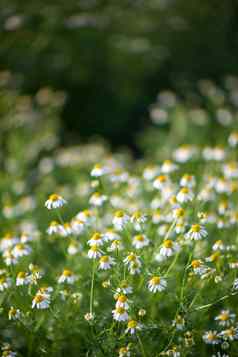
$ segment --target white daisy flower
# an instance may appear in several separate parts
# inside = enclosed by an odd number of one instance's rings
[[[31,253],[32,249],[27,245],[26,244],[18,243],[12,250],[12,254],[17,258],[24,257],[22,256],[27,256]]]
[[[180,250],[180,248],[179,244],[169,239],[166,239],[162,244],[162,246],[159,254],[164,257],[169,257],[176,253]]]
[[[0,244],[0,250],[3,251],[7,250],[7,249],[11,248],[19,242],[19,238],[12,235],[13,234],[8,233],[1,239]]]
[[[92,177],[100,177],[104,175],[109,171],[107,167],[102,165],[98,163],[99,164],[95,164],[95,165],[90,174],[91,174]]]
[[[41,309],[45,309],[49,308],[50,302],[50,301],[49,297],[42,293],[40,293],[38,292],[33,299],[32,304],[32,309],[34,308]]]
[[[170,181],[168,176],[164,175],[159,175],[161,176],[157,176],[153,183],[153,186],[155,189],[162,190],[167,186],[170,185]]]
[[[45,207],[49,209],[49,210],[52,209],[60,208],[61,207],[67,203],[65,199],[59,195],[55,194],[51,194],[48,199],[45,203]]]
[[[225,340],[233,341],[238,339],[238,327],[235,327],[231,326],[231,327],[227,329],[220,332],[219,335],[221,337]]]
[[[68,269],[64,269],[62,273],[58,279],[58,283],[63,283],[72,284],[77,280],[77,276],[70,270]]]
[[[186,187],[183,187],[178,193],[176,197],[178,202],[180,203],[184,203],[192,201],[194,197],[194,195],[190,188]]]
[[[139,235],[137,235],[133,237],[132,244],[136,249],[140,249],[144,247],[149,245],[150,241],[149,240],[145,235],[141,234]]]
[[[206,237],[208,234],[204,227],[202,225],[198,224],[193,224],[190,229],[186,234],[185,237],[186,239],[199,240]]]
[[[91,246],[102,246],[104,244],[103,235],[100,233],[99,232],[95,232],[91,238],[87,243]]]
[[[111,256],[103,255],[105,256],[101,256],[99,262],[99,269],[102,270],[107,270],[111,268],[112,266],[116,264],[114,258],[110,257]]]
[[[25,272],[20,272],[17,274],[16,281],[16,286],[28,285],[30,282],[30,280],[28,274]]]
[[[167,283],[165,279],[161,277],[157,276],[155,276],[151,278],[148,283],[148,287],[151,292],[156,293],[158,291],[160,292],[166,289],[167,285]]]
[[[113,224],[117,230],[122,230],[129,221],[129,216],[127,214],[120,210],[115,213],[113,219]]]
[[[56,221],[52,221],[46,231],[49,235],[58,234],[60,233],[60,229],[61,225]]]
[[[108,241],[121,240],[121,238],[119,234],[117,233],[112,229],[106,229],[108,230],[104,233],[103,237],[104,235],[104,241],[106,242]]]
[[[81,234],[84,230],[85,226],[85,223],[79,219],[77,218],[73,218],[71,222],[71,226],[73,234],[77,235]]]
[[[99,246],[97,245],[92,245],[89,250],[88,252],[88,256],[91,260],[92,259],[100,258],[102,255],[101,251],[99,250]]]
[[[196,183],[194,176],[186,174],[184,175],[183,175],[180,181],[180,186],[185,187],[191,188],[190,189],[194,187]]]
[[[4,261],[7,266],[16,265],[18,262],[18,258],[13,255],[12,250],[8,249],[5,252],[4,250],[3,257]]]
[[[217,331],[210,331],[212,330],[205,332],[204,336],[203,334],[203,339],[206,344],[210,344],[212,345],[219,344],[220,342],[219,337]]]
[[[112,311],[113,317],[113,319],[120,322],[123,321],[127,321],[129,318],[129,316],[125,308],[121,307],[119,307],[117,308]]]
[[[21,312],[20,310],[15,308],[12,305],[10,309],[8,312],[8,316],[9,320],[18,320],[21,316]]]
[[[92,211],[90,210],[86,210],[79,212],[76,216],[76,218],[83,222],[87,225],[89,225],[93,222],[95,221],[95,217]]]
[[[107,196],[102,194],[98,192],[96,192],[90,197],[89,202],[90,204],[94,206],[98,206],[98,207],[102,206],[105,201],[107,201]]]
[[[177,170],[178,168],[178,166],[171,161],[169,160],[165,160],[162,165],[161,168],[161,172],[164,174],[169,174]]]
[[[122,307],[126,310],[130,309],[129,308],[128,299],[126,295],[122,294],[122,295],[117,296],[116,308]]]
[[[234,322],[236,315],[228,310],[222,310],[219,314],[219,315],[215,317],[215,321],[218,321],[218,324],[221,326],[229,326]]]
[[[0,278],[0,291],[3,291],[11,287],[12,283],[12,282],[11,278],[9,278],[5,275],[1,275]]]
[[[135,320],[129,320],[127,326],[127,330],[126,328],[125,333],[135,334],[137,330],[141,330],[142,328],[142,324],[141,324]]]

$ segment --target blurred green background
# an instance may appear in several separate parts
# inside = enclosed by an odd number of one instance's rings
[[[105,137],[113,147],[126,145],[138,153],[137,134],[144,131],[149,123],[148,107],[155,99],[158,91],[169,88],[175,90],[179,95],[183,96],[196,85],[198,79],[207,78],[219,81],[227,74],[238,75],[238,2],[234,0],[225,1],[213,0],[188,1],[182,0],[64,0],[1,0],[0,15],[1,32],[0,37],[0,69],[18,73],[18,87],[22,93],[33,95],[41,88],[49,86],[56,90],[66,92],[66,97],[61,114],[60,133],[61,144],[72,144],[99,135]]]

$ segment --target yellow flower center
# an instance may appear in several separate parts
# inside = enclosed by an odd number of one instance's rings
[[[229,318],[229,314],[226,312],[224,312],[219,315],[219,319],[223,321],[227,321]]]
[[[116,307],[116,312],[119,314],[123,314],[125,311],[126,310],[122,307],[118,307],[117,309]]]
[[[124,212],[120,210],[121,211],[117,211],[115,214],[116,217],[118,218],[122,218],[124,216]]]
[[[184,194],[188,194],[189,193],[189,189],[186,187],[185,187],[181,189],[180,192],[180,193]]]
[[[20,272],[17,274],[17,278],[24,279],[26,277],[26,273],[24,272]]]
[[[161,280],[160,277],[156,276],[151,279],[151,284],[154,285],[159,285]]]
[[[34,297],[35,302],[38,303],[39,303],[45,300],[45,299],[44,295],[38,294]]]
[[[168,239],[163,242],[163,246],[166,248],[172,248],[173,246],[173,241]]]
[[[95,235],[92,236],[92,239],[97,241],[101,239],[101,234],[97,232],[93,234]]]
[[[138,323],[136,323],[138,322],[134,320],[130,320],[128,323],[128,328],[136,328]]]
[[[67,269],[66,268],[63,272],[63,275],[67,277],[69,277],[73,275],[72,271],[71,271]]]
[[[56,201],[60,199],[61,197],[57,194],[51,194],[49,198],[49,200],[54,201]]]
[[[127,301],[127,297],[125,295],[121,295],[118,297],[118,301],[122,303],[125,303]]]
[[[191,228],[192,232],[196,232],[196,233],[200,232],[201,228],[202,227],[198,224],[193,224]]]
[[[141,242],[143,242],[145,240],[143,235],[137,235],[136,237],[135,235],[135,240]]]
[[[109,262],[109,257],[107,256],[103,256],[100,258],[100,262],[105,263]]]
[[[199,260],[193,260],[191,264],[193,268],[199,268],[201,265],[201,261]]]

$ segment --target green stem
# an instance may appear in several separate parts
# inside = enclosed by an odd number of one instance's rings
[[[136,334],[140,347],[141,351],[143,357],[146,357],[146,355],[143,344],[139,335],[140,334]]]
[[[95,259],[93,260],[92,275],[91,283],[90,298],[90,314],[93,315],[93,308],[94,292],[94,287],[95,271]]]

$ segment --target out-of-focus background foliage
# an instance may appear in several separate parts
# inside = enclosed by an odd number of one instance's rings
[[[213,0],[190,1],[184,0],[73,0],[41,0],[35,1],[1,0],[0,15],[0,70],[8,70],[18,74],[18,91],[25,94],[35,95],[42,87],[50,87],[57,91],[64,91],[65,95],[59,126],[61,144],[77,143],[96,135],[104,136],[114,146],[129,145],[136,153],[138,149],[138,133],[143,132],[149,123],[148,106],[154,102],[158,91],[169,88],[174,90],[182,97],[196,87],[198,79],[209,78],[219,82],[227,74],[238,75],[238,4],[236,0],[223,1]]]

